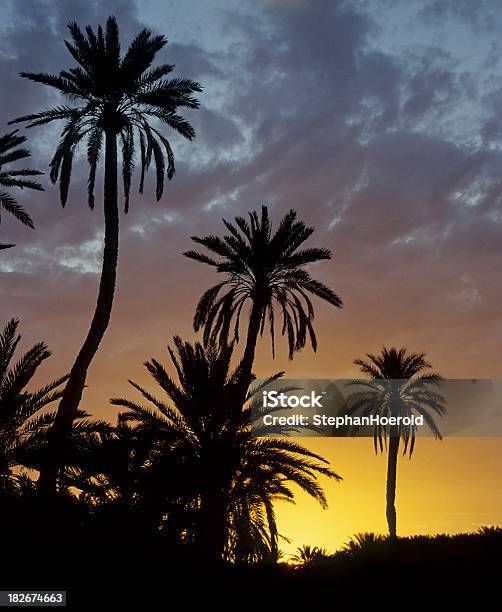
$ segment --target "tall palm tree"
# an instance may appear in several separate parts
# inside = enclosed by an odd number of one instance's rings
[[[201,238],[195,236],[191,239],[219,257],[215,259],[197,251],[189,251],[183,254],[192,259],[215,267],[217,272],[223,274],[225,279],[205,292],[199,301],[194,318],[194,327],[196,331],[203,327],[205,343],[218,339],[222,346],[232,339],[239,340],[240,315],[247,301],[251,305],[245,349],[241,365],[242,381],[246,390],[251,381],[251,375],[258,336],[263,333],[268,318],[273,357],[275,353],[275,322],[277,310],[282,318],[282,335],[287,335],[290,358],[305,346],[308,337],[315,352],[318,345],[313,325],[314,311],[311,296],[319,297],[336,307],[342,307],[342,301],[330,288],[313,278],[305,268],[309,264],[324,260],[331,259],[331,251],[323,248],[300,248],[315,230],[297,219],[297,213],[292,210],[283,217],[276,232],[273,233],[267,207],[263,205],[260,217],[257,212],[249,212],[249,223],[242,217],[235,217],[235,225],[224,220],[223,222],[229,233],[222,238],[212,235]]]
[[[405,348],[398,349],[384,347],[380,355],[367,354],[365,359],[357,359],[353,361],[370,380],[358,380],[348,383],[363,388],[349,395],[346,413],[350,415],[389,417],[400,417],[421,416],[435,437],[441,440],[441,434],[434,420],[434,416],[440,416],[446,413],[444,397],[435,390],[444,380],[438,373],[430,371],[432,366],[427,361],[423,353],[408,353]],[[405,425],[398,421],[399,424],[383,425],[376,424],[373,431],[374,447],[376,452],[387,450],[387,436],[388,440],[388,457],[386,499],[386,514],[390,537],[396,537],[397,529],[395,500],[396,492],[397,463],[400,441],[403,441],[403,455],[409,454],[410,459],[414,450],[416,435],[416,425]],[[355,426],[354,433],[360,428]]]
[[[175,173],[174,156],[169,142],[150,120],[159,121],[191,141],[195,135],[192,126],[176,112],[178,108],[198,108],[199,102],[191,95],[202,90],[200,85],[188,79],[165,79],[175,66],[168,64],[151,67],[156,55],[167,42],[164,36],[154,35],[147,29],[142,30],[132,42],[125,55],[121,57],[118,25],[114,17],[109,17],[104,30],[100,25],[96,32],[88,25],[84,34],[75,22],[68,25],[73,41],[64,43],[78,66],[60,72],[59,75],[22,73],[23,77],[56,89],[77,105],[61,105],[42,112],[18,118],[13,122],[26,122],[31,127],[61,120],[65,121],[60,140],[50,166],[52,183],[59,181],[61,204],[66,205],[71,177],[74,154],[78,145],[85,141],[90,169],[88,180],[88,201],[90,208],[94,208],[94,188],[96,173],[104,141],[104,254],[97,303],[88,334],[76,358],[58,410],[54,434],[55,454],[53,465],[41,473],[40,490],[49,494],[55,491],[57,476],[57,446],[68,433],[80,402],[88,369],[109,324],[115,287],[119,239],[119,218],[117,189],[118,143],[121,148],[125,213],[129,206],[129,196],[136,151],[139,145],[140,169],[139,193],[143,192],[145,173],[153,162],[156,172],[156,200],[162,197],[166,165],[169,180]]]
[[[33,436],[47,420],[47,416],[33,419],[35,414],[62,396],[61,386],[66,380],[67,376],[57,379],[35,392],[27,391],[26,388],[41,365],[51,354],[46,345],[41,342],[36,344],[23,355],[16,364],[11,364],[17,347],[21,338],[17,331],[19,323],[18,319],[11,319],[0,333],[0,476],[10,476],[12,466],[16,463],[15,454],[21,447],[31,441]]]
[[[277,552],[278,534],[273,504],[277,500],[294,501],[291,485],[296,484],[326,508],[326,497],[316,478],[320,475],[339,479],[324,459],[294,441],[282,438],[252,438],[250,428],[256,408],[251,398],[271,381],[280,377],[282,373],[274,376],[249,391],[244,409],[240,403],[238,372],[230,369],[232,346],[192,345],[176,337],[169,351],[179,381],[172,380],[161,363],[153,359],[144,364],[167,398],[161,400],[136,383],[129,381],[149,405],[122,398],[111,400],[113,404],[127,408],[120,416],[121,421],[131,423],[139,438],[151,441],[151,451],[145,461],[146,470],[156,475],[151,482],[157,492],[161,490],[163,479],[168,479],[172,488],[174,475],[179,488],[177,493],[170,491],[186,509],[192,509],[196,518],[195,540],[211,560],[225,559],[246,561],[255,560]]]
[[[0,187],[5,188],[27,188],[39,191],[44,191],[41,185],[27,177],[40,175],[43,173],[36,170],[23,168],[24,169],[13,169],[5,166],[19,160],[29,158],[30,152],[25,148],[17,148],[26,141],[26,137],[17,135],[18,130],[0,136]],[[16,201],[8,192],[0,191],[0,222],[1,220],[1,212],[4,210],[12,215],[26,226],[34,229],[34,224],[29,214]],[[14,244],[0,244],[0,250],[12,247]]]

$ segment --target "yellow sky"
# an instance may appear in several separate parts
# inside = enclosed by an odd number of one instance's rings
[[[480,329],[479,320],[461,330],[436,326],[433,330],[424,324],[418,327],[378,319],[380,309],[362,312],[349,308],[333,313],[325,304],[318,304],[316,320],[319,342],[317,354],[308,347],[289,362],[283,337],[278,340],[277,358],[272,362],[268,337],[260,340],[254,369],[258,379],[284,369],[289,378],[345,378],[358,375],[352,360],[369,352],[378,352],[383,344],[408,347],[412,351],[425,351],[432,364],[443,376],[453,378],[500,378],[500,346],[496,337]],[[397,495],[398,531],[401,535],[427,533],[472,531],[485,524],[502,524],[502,438],[449,438],[441,442],[427,438],[419,438],[411,463],[407,458],[399,458]],[[165,348],[175,332],[190,340],[196,338],[190,326],[193,307],[201,290],[215,281],[212,277],[198,283],[192,283],[171,294],[171,301],[167,304],[162,296],[156,297],[162,316],[143,295],[156,296],[153,286],[144,288],[144,278],[137,278],[126,292],[119,290],[111,325],[90,370],[82,407],[97,417],[113,420],[116,411],[109,403],[109,398],[118,396],[137,398],[136,392],[127,385],[127,378],[132,378],[155,393],[159,392],[142,365],[143,360],[155,357],[169,367],[169,359]],[[386,456],[375,456],[371,439],[310,439],[304,443],[331,461],[333,468],[345,479],[340,483],[324,481],[330,508],[324,511],[305,495],[297,492],[297,506],[283,505],[277,508],[280,532],[292,539],[291,545],[282,545],[288,552],[302,544],[321,545],[333,550],[355,533],[365,531],[386,532],[385,504]],[[29,317],[23,317],[23,342],[20,351],[39,339],[46,339],[55,353],[36,378],[40,384],[68,369],[85,332],[89,316],[58,319],[58,325],[48,325],[41,330],[39,322],[31,328]],[[81,309],[82,296],[70,294],[67,300],[74,300]],[[85,297],[90,313],[94,296],[89,292]],[[486,351],[479,351],[480,337],[486,345]],[[240,356],[243,347],[241,341],[236,349]]]
[[[418,439],[413,459],[400,457],[398,465],[397,498],[398,534],[402,535],[467,532],[475,530],[484,525],[502,524],[502,438],[450,438],[440,441],[429,438]],[[280,546],[287,554],[302,544],[318,545],[334,550],[349,539],[353,533],[368,531],[386,533],[385,502],[386,455],[375,455],[371,439],[304,439],[308,447],[331,461],[333,468],[345,479],[339,483],[323,478],[330,508],[324,511],[306,495],[298,493],[296,505],[281,504],[277,509],[280,532],[292,540],[291,544],[284,543]]]

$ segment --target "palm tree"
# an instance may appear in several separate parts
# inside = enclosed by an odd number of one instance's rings
[[[4,328],[0,336],[0,476],[9,478],[11,474],[11,469],[16,462],[16,455],[33,441],[33,437],[48,420],[48,415],[33,418],[40,410],[61,397],[62,393],[60,387],[67,380],[67,376],[57,379],[35,392],[30,392],[25,389],[41,365],[51,354],[44,342],[37,343],[22,356],[16,364],[10,365],[21,338],[17,333],[19,323],[18,319],[11,319]]]
[[[405,348],[398,349],[384,347],[380,355],[366,354],[367,360],[357,358],[354,362],[370,380],[351,381],[348,385],[357,385],[363,389],[353,393],[348,399],[346,414],[353,415],[387,417],[402,417],[421,416],[435,437],[441,440],[441,434],[434,420],[434,415],[440,416],[446,413],[444,397],[433,389],[443,383],[443,378],[437,373],[430,371],[432,365],[427,362],[423,353],[408,353]],[[375,424],[373,435],[375,452],[383,452],[389,437],[386,500],[386,514],[390,537],[396,537],[397,529],[395,501],[398,453],[401,438],[403,442],[403,455],[409,454],[410,459],[414,450],[416,435],[416,424],[405,425],[397,420],[397,424],[385,425]],[[354,427],[355,434],[359,427]]]
[[[128,408],[119,416],[122,422],[130,423],[139,439],[151,441],[151,451],[145,459],[145,469],[151,474],[151,485],[158,494],[164,479],[169,478],[170,495],[195,521],[194,541],[203,549],[210,560],[228,559],[248,562],[277,555],[278,533],[273,505],[276,500],[294,501],[291,485],[296,484],[326,508],[326,498],[317,480],[319,475],[340,479],[326,464],[326,460],[297,443],[283,438],[253,438],[250,427],[256,407],[251,398],[268,384],[283,374],[277,374],[248,392],[245,407],[240,404],[240,384],[238,372],[230,369],[232,346],[192,345],[175,336],[174,347],[168,350],[178,378],[177,382],[171,378],[161,363],[153,359],[145,363],[146,368],[164,393],[168,401],[158,398],[136,383],[129,381],[149,405],[144,405],[128,399],[112,399],[112,404]],[[166,517],[168,526],[171,512],[161,511],[160,515]],[[180,531],[187,532],[186,524]],[[173,478],[177,488],[173,491]]]
[[[212,235],[201,238],[194,236],[191,240],[205,247],[220,258],[215,259],[197,251],[189,251],[183,254],[192,259],[215,267],[217,272],[224,274],[225,280],[207,290],[199,300],[194,319],[194,327],[196,331],[203,327],[205,343],[218,339],[221,346],[230,341],[230,336],[238,342],[240,318],[245,303],[249,300],[251,307],[244,353],[241,364],[242,380],[245,390],[249,386],[258,336],[263,333],[268,318],[273,356],[275,355],[275,321],[278,310],[282,319],[282,335],[287,335],[289,348],[289,359],[305,346],[308,334],[313,350],[317,349],[317,341],[313,325],[314,311],[310,296],[316,296],[337,307],[342,307],[342,301],[329,287],[311,277],[305,266],[318,261],[331,259],[331,251],[323,248],[300,248],[315,230],[297,219],[297,213],[292,210],[283,217],[276,232],[272,233],[267,207],[263,206],[260,218],[257,212],[249,212],[249,223],[242,217],[235,217],[235,225],[224,220],[224,225],[230,233],[222,238]]]
[[[296,552],[290,556],[290,559],[293,564],[300,566],[312,565],[318,562],[326,559],[332,556],[326,548],[322,547],[307,545],[302,545],[296,549]]]
[[[340,551],[344,554],[352,554],[359,553],[363,551],[374,550],[379,550],[377,549],[389,539],[379,534],[376,534],[372,532],[355,533],[344,546]]]
[[[147,29],[142,30],[132,42],[125,55],[121,58],[118,26],[114,17],[109,17],[104,31],[100,25],[96,32],[88,25],[85,36],[76,23],[69,23],[72,42],[65,41],[66,47],[78,65],[57,75],[22,73],[23,77],[54,88],[78,105],[61,105],[42,112],[21,117],[12,122],[27,122],[29,128],[61,120],[65,121],[60,140],[50,166],[50,178],[53,183],[59,181],[61,205],[65,206],[70,184],[74,154],[78,145],[85,141],[90,169],[88,180],[88,205],[93,209],[95,177],[104,140],[104,254],[97,303],[89,331],[74,363],[59,406],[54,433],[55,454],[52,466],[42,472],[39,485],[44,493],[53,493],[56,487],[58,443],[68,434],[82,396],[88,369],[109,324],[115,287],[119,239],[119,219],[117,188],[118,143],[121,147],[125,213],[128,209],[132,174],[138,145],[141,173],[138,192],[143,193],[145,173],[153,163],[156,171],[156,200],[162,197],[167,164],[167,177],[171,180],[175,171],[173,153],[169,142],[150,120],[162,122],[189,140],[195,137],[194,129],[176,110],[181,107],[196,109],[200,104],[191,94],[202,91],[199,83],[186,79],[165,79],[175,66],[164,64],[151,68],[154,58],[167,42],[164,36],[154,35]]]
[[[42,185],[26,177],[41,175],[42,173],[36,170],[30,169],[16,169],[6,168],[5,166],[13,162],[30,157],[30,152],[25,148],[17,148],[26,141],[26,137],[17,135],[18,130],[0,136],[0,187],[5,188],[17,187],[22,189],[27,188],[39,191],[43,191]],[[9,193],[0,191],[0,222],[1,220],[1,212],[4,210],[12,215],[26,226],[34,229],[34,224],[29,214],[16,201]],[[0,250],[12,247],[14,244],[0,244]]]
[[[120,419],[117,426],[109,429],[108,435],[87,436],[82,442],[71,463],[61,470],[59,487],[69,491],[79,490],[79,500],[91,510],[94,531],[104,527],[110,537],[112,532],[122,534],[125,528],[131,535],[140,529],[142,534],[151,535],[158,532],[160,516],[156,507],[151,511],[153,505],[152,500],[148,498],[149,493],[156,494],[158,499],[160,491],[165,492],[161,481],[155,489],[148,480],[151,473],[145,468],[151,453],[150,441],[134,434],[134,429]]]

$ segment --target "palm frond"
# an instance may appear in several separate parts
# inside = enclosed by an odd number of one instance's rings
[[[183,78],[165,79],[175,67],[170,64],[152,65],[157,54],[167,43],[165,38],[146,29],[138,33],[122,57],[118,24],[113,16],[108,18],[105,27],[100,26],[95,30],[89,25],[83,30],[73,21],[68,26],[71,39],[64,42],[76,65],[57,74],[22,72],[21,76],[33,82],[57,89],[75,105],[65,104],[14,119],[11,123],[25,123],[29,128],[61,120],[65,122],[57,149],[51,163],[50,177],[53,183],[59,182],[61,203],[64,207],[68,198],[74,152],[80,142],[87,141],[87,155],[89,163],[88,202],[90,207],[94,208],[94,188],[100,149],[104,132],[120,139],[122,159],[122,172],[126,213],[129,206],[131,180],[134,167],[135,140],[139,140],[141,160],[141,175],[139,191],[143,192],[145,174],[153,159],[156,176],[156,197],[159,201],[164,192],[164,175],[171,179],[175,172],[174,154],[170,142],[161,132],[147,122],[151,116],[190,140],[194,138],[195,132],[189,122],[176,111],[182,108],[198,109],[199,101],[194,95],[202,91],[200,84],[190,79]],[[17,186],[37,188],[36,183],[18,179]],[[5,159],[20,159],[24,153],[20,150]],[[0,138],[0,161],[3,143]],[[23,137],[17,137],[18,144],[23,141]]]

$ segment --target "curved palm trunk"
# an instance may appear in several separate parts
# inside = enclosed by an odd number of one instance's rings
[[[83,393],[88,369],[97,351],[108,325],[111,313],[115,287],[119,240],[119,224],[117,188],[117,142],[115,133],[110,131],[105,133],[104,213],[105,228],[103,262],[96,306],[88,334],[76,358],[60,402],[52,435],[50,458],[47,464],[42,467],[38,483],[39,492],[44,495],[55,495],[62,447],[70,431]]]
[[[253,366],[258,336],[259,335],[263,308],[259,300],[254,300],[250,315],[244,354],[240,364],[240,377],[243,393],[246,394],[251,381],[252,370]]]
[[[395,500],[396,490],[397,466],[399,443],[400,439],[397,434],[397,431],[391,429],[390,435],[388,457],[387,479],[386,496],[386,514],[390,537],[395,538],[397,534],[397,526]]]

